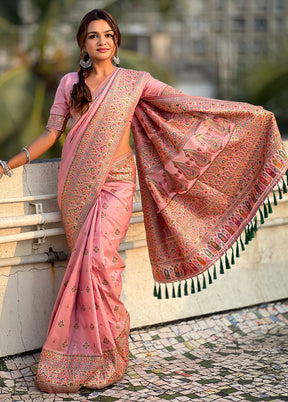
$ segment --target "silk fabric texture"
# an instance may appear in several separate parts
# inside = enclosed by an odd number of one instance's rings
[[[71,116],[72,127],[65,141],[59,175],[58,198],[68,243],[72,253],[50,322],[47,339],[41,355],[36,381],[40,389],[49,392],[74,392],[82,386],[101,388],[117,381],[123,376],[128,363],[128,314],[124,308],[116,319],[110,307],[110,300],[120,306],[120,273],[116,274],[119,287],[116,294],[101,281],[80,282],[85,269],[89,278],[102,275],[106,259],[94,260],[96,240],[93,233],[97,232],[97,217],[104,206],[101,199],[121,139],[127,125],[132,121],[132,128],[148,246],[153,275],[156,281],[166,283],[194,277],[209,269],[233,244],[250,221],[271,190],[280,180],[287,168],[287,158],[273,114],[259,107],[248,104],[189,96],[151,77],[148,73],[118,68],[106,79],[93,96],[93,101],[88,111],[81,117],[69,109],[69,99],[72,86],[78,79],[76,73],[67,74],[60,83],[50,115],[48,126],[62,130]],[[120,261],[116,245],[109,257],[109,265],[115,258]],[[103,246],[109,248],[109,237],[119,224],[115,221]],[[75,314],[80,317],[76,323],[81,329],[75,327]],[[102,300],[103,310],[98,307],[98,300]],[[111,211],[116,211],[112,203]]]

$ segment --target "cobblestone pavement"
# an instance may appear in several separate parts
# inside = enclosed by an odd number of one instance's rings
[[[130,365],[124,379],[118,384],[100,391],[83,389],[77,394],[43,394],[34,387],[34,377],[39,353],[8,358],[0,359],[0,401],[33,401],[37,402],[72,401],[99,401],[103,402],[124,401],[189,401],[193,399],[203,401],[288,401],[288,300],[199,318],[183,322],[170,324],[164,326],[132,331],[130,338]]]

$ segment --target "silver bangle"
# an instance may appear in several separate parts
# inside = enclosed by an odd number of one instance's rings
[[[23,147],[22,150],[22,152],[23,150],[26,156],[26,164],[28,164],[32,161],[31,160],[29,152],[26,147]]]
[[[8,175],[6,176],[11,177],[13,175],[13,171],[10,169],[5,161],[0,160],[0,163],[3,169],[3,170],[4,175]]]

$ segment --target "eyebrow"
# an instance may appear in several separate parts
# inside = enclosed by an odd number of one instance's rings
[[[107,30],[102,32],[102,33],[113,32],[115,32],[111,29]],[[100,32],[92,31],[90,32],[88,32],[87,35],[94,33],[95,34],[96,32],[96,34]]]

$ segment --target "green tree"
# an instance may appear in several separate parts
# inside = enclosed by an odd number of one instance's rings
[[[281,133],[288,135],[288,116],[287,112],[288,108],[288,52],[285,46],[280,44],[279,49],[272,55],[269,58],[260,60],[252,66],[241,73],[238,82],[238,88],[240,88],[240,100],[254,104],[263,106],[265,109],[270,110],[275,114]]]
[[[51,106],[60,77],[69,71],[75,70],[79,53],[75,42],[75,54],[69,57],[64,45],[58,50],[54,45],[51,33],[54,27],[76,4],[78,0],[31,0],[32,4],[31,13],[29,13],[29,26],[36,28],[24,50],[19,43],[19,29],[25,22],[18,13],[20,1],[16,0],[5,5],[1,2],[0,9],[1,20],[0,35],[1,45],[8,46],[13,54],[18,60],[18,65],[5,73],[0,79],[0,159],[7,159],[38,136],[45,128]],[[168,83],[172,81],[172,76],[166,69],[157,65],[147,58],[133,52],[121,50],[120,56],[122,67],[148,71],[155,77]],[[47,158],[61,156],[61,139],[43,157]],[[107,5],[111,4],[121,11],[123,7],[122,1],[107,1]],[[171,0],[161,0],[163,11],[166,2]],[[9,38],[5,43],[6,32],[10,32]],[[124,0],[125,4],[129,0]],[[74,37],[70,40],[74,42]],[[130,0],[130,4],[134,2]]]
[[[19,35],[9,36],[9,46],[16,50],[12,56],[17,59],[17,67],[13,67],[0,78],[0,118],[1,122],[0,133],[0,158],[7,158],[12,154],[18,151],[44,130],[49,111],[47,106],[51,104],[58,83],[59,77],[69,70],[71,63],[65,51],[55,49],[52,53],[47,51],[49,43],[49,32],[62,15],[69,10],[76,0],[31,0],[32,12],[30,24],[35,30],[24,50],[21,46]],[[1,3],[0,12],[2,16],[0,35],[2,39],[8,31],[18,32],[24,22],[18,12],[20,3],[18,0],[5,4]],[[46,153],[45,157],[51,157],[59,154],[59,143]],[[0,41],[3,47],[3,40]]]

